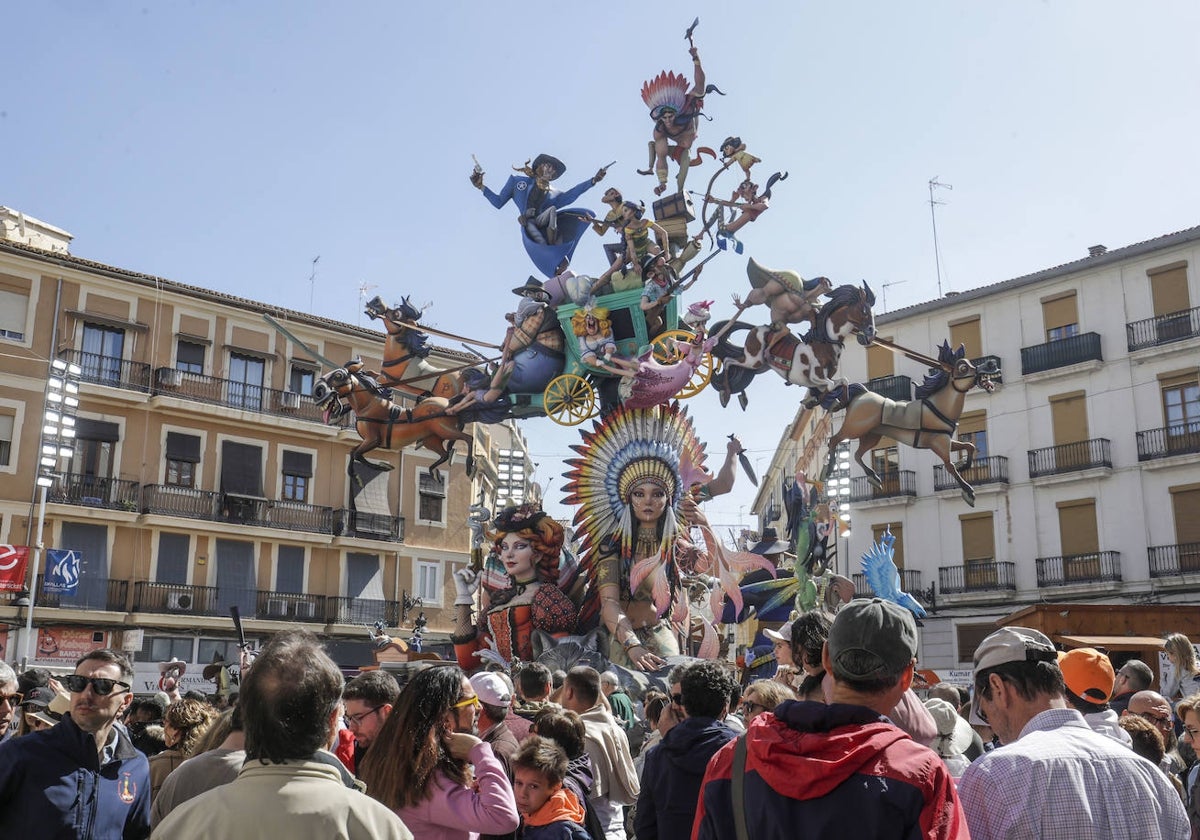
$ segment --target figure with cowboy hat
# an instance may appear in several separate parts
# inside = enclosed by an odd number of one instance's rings
[[[583,208],[567,208],[569,204],[605,177],[607,168],[600,168],[593,177],[564,192],[552,188],[551,184],[565,173],[566,167],[559,159],[547,154],[539,154],[534,160],[514,169],[518,174],[510,176],[502,189],[497,193],[484,186],[482,170],[475,168],[470,177],[471,183],[483,192],[486,199],[498,210],[511,200],[518,209],[523,241],[528,254],[540,271],[549,278],[560,274],[569,262],[579,241],[594,217],[594,212]]]

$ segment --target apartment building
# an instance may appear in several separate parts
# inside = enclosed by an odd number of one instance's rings
[[[1157,662],[1156,635],[1180,627],[1182,605],[1194,603],[1200,591],[1200,306],[1200,227],[1114,250],[1095,245],[1082,260],[876,316],[879,337],[932,356],[943,340],[964,345],[971,359],[995,358],[1003,369],[999,387],[991,394],[978,389],[968,394],[956,435],[976,445],[975,463],[965,474],[976,490],[976,505],[969,506],[937,456],[887,441],[868,456],[883,486],[875,489],[843,448],[825,492],[850,518],[839,570],[853,574],[859,595],[872,595],[856,561],[886,531],[892,531],[903,586],[931,608],[922,630],[921,667],[933,669],[968,669],[976,646],[1005,617],[1041,622],[1069,644],[1101,643],[1118,654]],[[781,483],[798,465],[816,475],[827,456],[827,441],[843,415],[813,416],[801,409],[785,432],[753,507],[763,525],[782,524]],[[875,345],[867,350],[850,346],[842,358],[843,375],[895,400],[911,400],[926,371],[903,357]]]
[[[33,606],[33,662],[41,666],[71,665],[77,649],[101,644],[126,645],[157,681],[153,664],[173,657],[204,664],[217,655],[237,661],[228,607],[238,605],[249,635],[258,640],[287,625],[303,625],[324,636],[343,667],[370,663],[366,626],[381,620],[390,628],[408,627],[421,609],[428,620],[427,644],[444,644],[452,625],[452,571],[469,561],[468,507],[477,493],[464,473],[462,445],[453,466],[429,473],[434,456],[422,450],[374,451],[370,457],[393,467],[388,471],[351,466],[349,455],[359,439],[351,427],[327,425],[310,395],[322,368],[315,353],[340,362],[358,356],[378,370],[384,340],[371,330],[81,259],[69,253],[69,233],[0,207],[0,544],[32,545],[36,531],[35,485],[48,362],[59,357],[81,370],[75,441],[47,494],[43,544],[82,552],[82,575],[76,596],[45,594],[39,584]],[[0,596],[0,643],[9,662],[21,659],[28,598]],[[463,353],[438,348],[431,361],[445,368],[471,360]],[[498,475],[485,429],[479,455],[482,475]],[[298,343],[276,330],[264,315],[283,323]]]

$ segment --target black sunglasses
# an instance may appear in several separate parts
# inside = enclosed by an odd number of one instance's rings
[[[672,702],[676,705],[681,706],[683,705],[683,699],[682,694],[672,694],[671,697]]]
[[[111,694],[115,686],[122,686],[122,692],[131,688],[130,684],[121,681],[105,678],[92,678],[79,675],[70,675],[63,678],[62,682],[71,693],[80,693],[90,684],[97,695],[104,696]]]

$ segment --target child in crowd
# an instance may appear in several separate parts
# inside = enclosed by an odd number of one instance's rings
[[[526,840],[590,840],[590,836],[584,826],[586,812],[576,795],[562,785],[568,769],[568,759],[565,751],[552,740],[532,735],[524,741],[512,760],[513,788],[518,810],[522,818],[522,825],[517,836]]]

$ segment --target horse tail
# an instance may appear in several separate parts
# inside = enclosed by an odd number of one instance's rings
[[[745,348],[731,343],[729,339],[734,332],[755,330],[755,325],[740,321],[734,321],[732,326],[721,337],[711,351],[713,356],[720,359],[739,358],[745,356]],[[714,324],[708,333],[713,334],[721,333],[728,321],[721,321]]]

